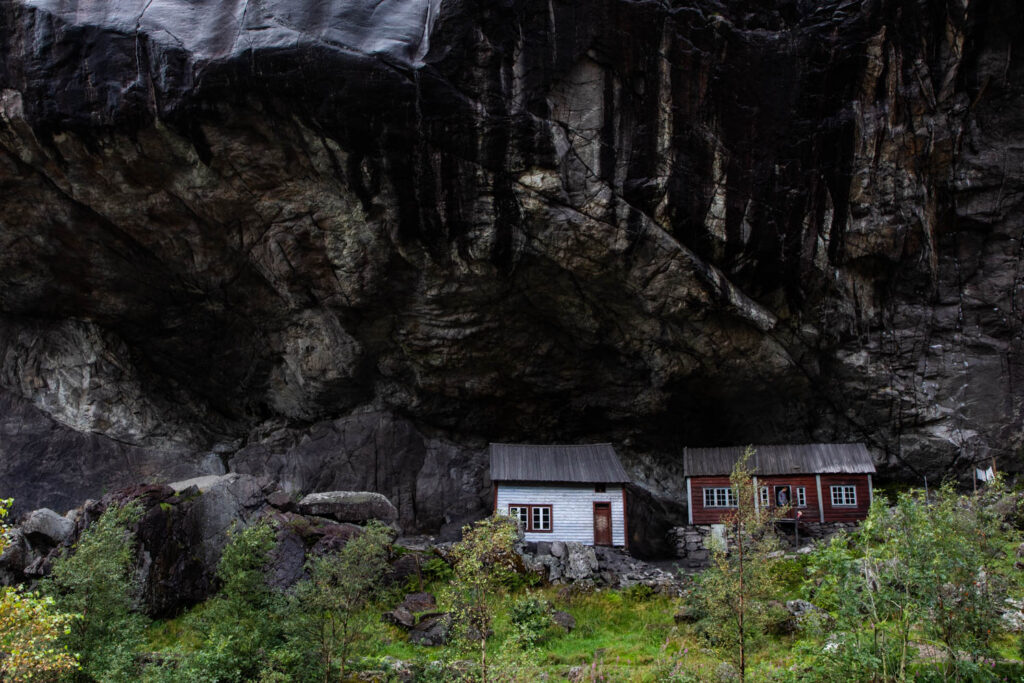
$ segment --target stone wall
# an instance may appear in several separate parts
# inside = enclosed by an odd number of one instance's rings
[[[713,525],[686,525],[672,528],[669,534],[669,543],[675,547],[677,557],[684,560],[688,568],[705,568],[710,562],[710,549],[709,540],[713,534]],[[805,545],[810,542],[827,539],[834,535],[843,531],[853,531],[859,524],[851,522],[805,522],[800,523],[799,532],[800,545]],[[778,528],[780,538],[784,546],[792,548],[796,546],[792,525],[783,523]]]

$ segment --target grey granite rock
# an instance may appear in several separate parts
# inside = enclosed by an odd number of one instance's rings
[[[47,508],[31,511],[19,525],[20,532],[30,539],[41,537],[44,541],[54,545],[61,544],[68,540],[74,529],[74,523],[68,519]]]
[[[885,477],[968,476],[973,464],[997,456],[1003,469],[1019,468],[1021,405],[1020,235],[1024,232],[1024,62],[1014,56],[1024,20],[1014,0],[971,3],[630,2],[271,1],[249,6],[176,0],[8,0],[0,10],[0,481],[20,510],[69,507],[135,481],[164,482],[234,470],[278,479],[288,492],[373,490],[393,499],[403,528],[433,533],[489,511],[486,441],[615,441],[639,485],[664,501],[682,497],[677,448],[689,444],[867,440]],[[664,519],[679,512],[653,504],[648,545],[656,552]]]
[[[388,523],[396,521],[399,513],[386,497],[378,493],[362,491],[328,491],[308,494],[298,502],[298,509],[302,514],[327,517],[338,521],[362,524],[372,520]]]
[[[426,617],[416,624],[409,632],[409,642],[425,646],[439,646],[448,642],[452,624],[451,615],[445,614]]]

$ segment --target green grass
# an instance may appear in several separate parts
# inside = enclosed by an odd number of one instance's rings
[[[525,653],[516,650],[511,639],[513,631],[505,606],[524,591],[494,594],[489,601],[495,616],[487,654],[492,663],[523,682],[544,677],[551,681],[565,681],[571,667],[584,667],[605,678],[599,680],[632,683],[713,680],[723,657],[706,647],[694,625],[673,623],[679,600],[658,595],[648,597],[627,591],[605,590],[568,596],[556,587],[534,589],[532,593],[550,602],[555,609],[566,611],[576,619],[576,627],[570,634],[552,626],[535,649]],[[434,648],[409,643],[406,631],[382,622],[379,616],[401,598],[394,593],[387,600],[364,611],[359,617],[359,627],[364,635],[356,649],[355,669],[380,669],[386,656],[423,668],[431,661],[477,660],[477,648],[463,649],[457,644]],[[156,623],[149,631],[148,645],[153,651],[194,650],[202,643],[204,615],[208,608],[204,603],[178,618]],[[772,637],[751,659],[749,680],[768,680],[797,661],[792,649],[800,642],[822,643],[823,633]],[[999,639],[996,649],[1002,659],[1019,659],[1019,636],[1007,634]],[[438,596],[440,610],[448,609],[444,582],[434,581],[423,588]],[[794,578],[803,571],[803,558],[785,569]],[[939,670],[939,664],[919,662],[914,670]],[[677,664],[681,672],[675,680],[668,676]],[[1021,669],[1012,667],[1008,671],[1011,675]]]

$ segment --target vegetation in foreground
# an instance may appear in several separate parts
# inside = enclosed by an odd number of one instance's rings
[[[258,524],[233,534],[219,567],[220,590],[216,596],[174,620],[152,623],[136,612],[129,528],[139,512],[132,506],[111,509],[79,539],[77,552],[59,561],[38,594],[7,588],[0,596],[0,681],[337,681],[362,680],[475,681],[737,681],[1022,681],[1021,634],[1009,632],[1001,615],[1005,597],[1021,597],[1024,587],[1016,556],[1020,511],[1006,508],[1015,499],[997,485],[973,496],[960,496],[947,486],[926,500],[921,492],[902,493],[892,507],[878,502],[858,532],[837,537],[806,555],[785,557],[776,552],[769,519],[741,506],[726,531],[730,549],[717,549],[711,569],[684,581],[684,597],[660,595],[645,586],[595,592],[577,587],[540,587],[517,559],[515,522],[503,516],[485,520],[472,528],[446,558],[426,563],[422,577],[405,586],[382,587],[392,535],[376,525],[331,554],[309,560],[306,579],[288,592],[270,587],[266,570],[276,535],[268,524]],[[449,644],[429,648],[411,644],[405,631],[381,621],[381,613],[398,602],[408,590],[433,591],[453,621]],[[796,598],[813,604],[797,619],[782,604]],[[576,627],[567,631],[552,619],[555,609],[572,616]],[[750,481],[741,463],[732,482],[741,493]]]

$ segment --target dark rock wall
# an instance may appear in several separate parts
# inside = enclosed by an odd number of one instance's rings
[[[276,476],[293,489],[368,488],[391,496],[407,528],[455,525],[489,505],[484,445],[490,440],[615,441],[639,483],[660,495],[680,497],[678,462],[682,445],[864,439],[890,476],[964,475],[973,460],[996,456],[1003,467],[1020,466],[1021,239],[1024,228],[1024,9],[1011,0],[771,2],[516,1],[184,3],[0,1],[0,321],[1,491],[32,507],[136,480],[231,470]]]

